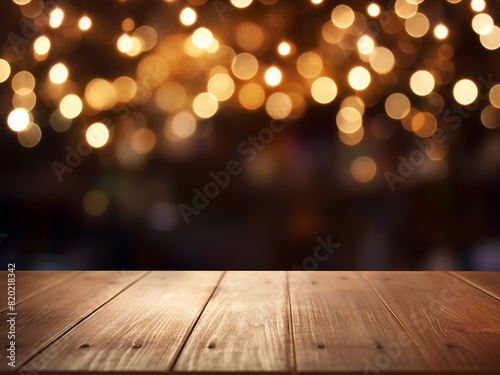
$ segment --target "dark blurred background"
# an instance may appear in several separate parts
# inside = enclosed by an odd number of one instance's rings
[[[407,20],[415,13],[416,1],[378,2],[381,14],[373,17],[367,11],[368,1],[350,1],[346,3],[356,12],[354,25],[342,29],[332,23],[332,11],[340,1],[254,1],[239,8],[225,0],[148,2],[128,1],[18,1],[7,0],[1,5],[2,58],[12,71],[0,86],[1,125],[0,130],[0,258],[3,265],[14,261],[19,269],[205,269],[500,270],[500,93],[495,84],[500,81],[497,26],[493,27],[490,35],[480,37],[471,24],[475,14],[486,14],[500,23],[500,2],[487,1],[483,11],[478,1],[424,1],[417,8],[430,22],[425,35],[416,37]],[[28,110],[41,132],[41,140],[25,139],[6,123],[15,106],[13,76],[26,70],[35,78],[36,105]],[[197,94],[207,91],[207,80],[217,72],[230,76],[236,88],[229,101],[219,101],[217,113],[204,119],[191,106]],[[119,77],[131,77],[137,87],[148,78],[139,64],[151,55],[160,81],[146,86],[144,97],[121,95],[104,84],[92,90],[87,84],[97,77],[112,83]],[[392,51],[396,63],[389,72],[379,75],[358,51],[357,41],[364,35]],[[259,84],[267,99],[275,92],[286,93],[293,106],[282,115],[274,114],[271,102],[249,110],[240,90],[248,82]],[[362,99],[362,139],[353,139],[339,131],[337,113],[347,105],[343,100],[355,95]],[[202,210],[193,206],[194,189],[202,190],[233,159],[242,169]],[[185,42],[199,26],[209,28],[219,43],[218,52],[186,52]],[[270,143],[258,148],[252,161],[238,147],[270,126],[273,116],[285,129],[272,135]],[[231,71],[235,53],[249,52],[259,60],[259,72],[250,80],[238,79]],[[322,105],[310,95],[311,85],[318,76],[332,77],[338,89],[334,101]],[[416,70],[429,70],[437,81],[431,95],[417,96],[408,83]],[[402,93],[411,101],[412,111],[402,120],[389,117],[385,103],[390,94]],[[308,50],[321,57],[323,66],[317,77],[305,77],[296,70],[297,59]],[[58,111],[60,100],[71,92],[82,98],[83,110],[70,124]],[[480,92],[471,105],[463,106],[453,93],[455,83],[464,78],[474,81]],[[105,146],[91,149],[86,142],[86,129],[95,122],[103,122],[111,132]],[[124,34],[131,35],[144,25],[141,51],[126,53],[117,49],[117,40]],[[365,66],[372,78],[367,89],[355,91],[348,83],[348,73],[354,66]],[[62,85],[51,82],[47,75],[54,64],[63,62],[70,75]],[[262,77],[272,64],[283,72],[281,84],[272,88]],[[420,134],[410,117],[426,112],[432,130]],[[183,25],[178,14],[188,6],[198,14],[194,25]],[[34,43],[42,35],[52,42],[48,54],[37,54]],[[47,21],[56,7],[65,12],[60,26],[52,27]],[[174,130],[173,119],[180,110],[190,114],[181,129]],[[441,40],[432,32],[438,23],[447,26],[449,35]],[[188,205],[197,211],[186,223],[178,205]],[[288,56],[279,55],[276,47],[285,40],[292,46]],[[82,16],[89,16],[93,25],[86,31],[77,26]],[[331,254],[316,248],[329,241],[336,244]],[[94,93],[102,94],[101,105],[89,97]],[[178,82],[185,90],[176,92],[170,82]],[[432,137],[441,134],[447,139],[441,142]]]

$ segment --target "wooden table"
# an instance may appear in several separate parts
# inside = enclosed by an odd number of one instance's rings
[[[284,373],[377,374],[500,374],[500,272],[359,272],[215,271],[105,271],[59,272],[18,271],[16,275],[16,368],[20,373],[41,374],[123,373],[134,371],[143,374],[157,372],[192,373],[250,373],[263,372]],[[9,347],[7,336],[9,313],[6,296],[1,298],[0,336],[5,346]],[[3,354],[0,369],[2,373],[12,370]],[[2,272],[1,283],[6,286],[7,272]]]

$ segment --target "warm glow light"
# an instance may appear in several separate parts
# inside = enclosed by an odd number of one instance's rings
[[[313,52],[305,52],[298,58],[297,63],[297,69],[300,75],[306,78],[313,78],[319,75],[323,68],[323,62],[321,58],[317,53]]]
[[[490,89],[489,96],[490,103],[495,107],[499,109],[500,109],[500,84],[497,84]]]
[[[28,124],[29,126],[30,118],[29,113],[23,108],[17,108],[10,112],[10,113],[7,119],[7,123],[11,130],[19,132],[27,128]]]
[[[206,92],[200,94],[194,99],[193,104],[193,109],[196,114],[201,118],[209,118],[213,116],[217,112],[218,108],[218,103],[216,98],[211,94]]]
[[[459,103],[463,105],[467,105],[472,103],[476,100],[478,93],[478,89],[474,82],[468,79],[462,79],[456,83],[453,89],[453,93],[455,100]]]
[[[500,48],[500,29],[498,26],[494,25],[492,29],[489,33],[482,35],[480,35],[480,41],[484,48],[488,49],[489,50],[495,50],[499,48]]]
[[[198,29],[192,34],[193,42],[198,48],[202,48],[202,49],[206,48],[210,46],[213,40],[213,36],[210,30],[207,29],[203,27]]]
[[[445,39],[448,35],[448,28],[445,26],[441,24],[438,24],[434,29],[434,34],[437,39]]]
[[[380,13],[380,6],[374,3],[372,3],[368,6],[367,11],[367,13],[372,17],[377,17]]]
[[[478,34],[481,35],[485,35],[491,32],[493,28],[494,24],[493,19],[488,14],[483,13],[479,14],[478,14],[473,18],[472,23],[473,30]]]
[[[195,133],[197,126],[196,119],[188,112],[184,111],[179,113],[175,115],[171,122],[171,129],[174,135],[178,137],[183,139],[189,137]]]
[[[358,49],[361,54],[368,55],[374,50],[375,44],[373,40],[370,36],[366,35],[364,35],[358,40],[357,47]]]
[[[396,119],[401,119],[405,117],[410,111],[411,105],[409,99],[404,95],[400,93],[394,93],[389,96],[386,100],[385,105],[386,112],[391,118]]]
[[[114,87],[117,99],[123,102],[129,101],[133,99],[137,92],[137,85],[135,81],[131,78],[126,76],[121,76],[116,79],[113,83],[113,87]]]
[[[0,59],[0,83],[6,81],[10,75],[11,71],[10,65],[6,60],[2,59]]]
[[[437,121],[435,117],[431,113],[425,112],[420,112],[416,114],[411,118],[411,130],[418,136],[422,138],[426,138],[433,135],[437,127]]]
[[[68,77],[68,70],[64,64],[60,63],[54,65],[49,72],[49,77],[52,82],[56,84],[60,84],[66,81]]]
[[[363,90],[367,88],[370,83],[371,78],[370,74],[366,68],[358,66],[354,68],[349,72],[348,79],[350,86],[356,90]]]
[[[395,4],[394,5],[394,9],[397,15],[402,18],[407,19],[413,17],[416,13],[418,9],[418,5],[414,3],[407,0],[396,0]]]
[[[79,21],[79,28],[84,31],[89,30],[92,25],[92,22],[90,18],[86,16],[83,16]]]
[[[409,18],[405,20],[405,29],[410,36],[417,38],[424,36],[428,32],[430,24],[428,18],[422,13],[418,13]]]
[[[94,123],[87,129],[86,134],[86,139],[88,143],[91,147],[98,148],[102,147],[108,142],[109,138],[109,130],[104,124],[100,123]]]
[[[36,82],[34,76],[30,72],[26,71],[19,72],[12,78],[11,85],[14,92],[20,95],[26,95],[33,91]]]
[[[31,0],[13,0],[14,3],[18,5],[25,5],[29,3],[30,3]]]
[[[37,99],[35,93],[31,91],[24,95],[21,95],[17,93],[13,95],[12,101],[14,108],[23,108],[28,111],[30,111],[34,108]]]
[[[188,26],[192,25],[196,22],[197,18],[197,14],[192,8],[186,7],[188,8],[184,8],[180,14],[180,20],[182,24]]]
[[[322,0],[311,0],[311,3],[316,5],[319,4],[320,4],[324,1]]]
[[[126,34],[124,34],[118,39],[117,44],[117,46],[120,51],[125,53],[132,49],[133,45],[133,42],[130,36]]]
[[[219,73],[221,74],[216,74],[212,76],[208,82],[208,92],[214,96],[218,101],[224,101],[230,98],[233,94],[235,89],[235,85],[233,80],[229,75],[224,73]]]
[[[271,118],[276,119],[283,119],[289,116],[293,107],[291,99],[286,93],[278,92],[271,95],[268,99],[266,103],[266,111]]]
[[[108,81],[101,78],[96,78],[88,83],[85,89],[85,98],[87,103],[93,108],[97,110],[107,109],[111,107],[114,103],[116,99],[116,90],[112,83]]]
[[[232,5],[233,5],[238,8],[245,8],[249,6],[252,2],[252,0],[231,0]]]
[[[345,107],[341,108],[336,117],[337,128],[344,133],[353,133],[357,131],[361,128],[362,124],[362,117],[359,111],[352,107]]]
[[[60,105],[60,110],[63,115],[67,118],[71,119],[77,117],[81,113],[82,109],[82,101],[77,95],[71,94],[66,96],[61,100]]]
[[[285,42],[281,42],[278,47],[278,51],[280,55],[285,56],[289,55],[291,51],[291,47],[289,43]]]
[[[259,49],[262,45],[264,41],[265,37],[265,33],[261,26],[255,23],[246,21],[245,22],[241,22],[237,25],[234,36],[237,44],[242,50],[249,51],[255,51]]]
[[[266,83],[270,86],[276,86],[281,82],[282,76],[281,71],[276,67],[271,67],[266,71],[265,75],[265,79]]]
[[[39,55],[43,55],[49,52],[51,45],[50,40],[45,36],[41,36],[35,40],[34,45],[34,49],[35,53]]]
[[[318,103],[325,104],[329,103],[334,100],[337,94],[337,87],[334,81],[327,77],[321,77],[314,81],[311,88],[311,93],[313,97]]]
[[[40,142],[42,133],[40,128],[37,124],[31,123],[23,130],[18,132],[18,140],[23,147],[27,148],[31,148],[36,146]]]
[[[265,92],[263,88],[258,84],[252,82],[245,85],[240,89],[239,96],[239,101],[243,107],[250,110],[254,110],[260,107],[264,103],[265,99]]]
[[[376,47],[373,51],[369,56],[369,62],[372,69],[376,72],[380,74],[386,74],[390,72],[394,68],[395,64],[395,59],[393,53],[388,49],[384,47]]]
[[[50,17],[49,23],[52,28],[58,28],[62,23],[64,17],[64,13],[61,9],[57,8],[58,9],[55,9],[51,12]]]
[[[485,9],[486,5],[485,1],[483,0],[472,0],[471,3],[471,7],[474,11],[479,12],[483,11]]]
[[[354,160],[351,165],[350,171],[353,178],[357,181],[363,183],[369,182],[375,177],[377,168],[375,163],[372,158],[367,157],[363,156]]]
[[[143,127],[134,131],[130,138],[130,143],[131,147],[136,153],[140,154],[144,154],[150,152],[154,147],[156,143],[156,137],[153,131],[145,127]]]
[[[341,4],[335,7],[332,12],[331,15],[332,22],[338,27],[343,29],[347,28],[353,24],[355,17],[353,10],[349,6]]]
[[[414,93],[420,96],[425,96],[431,93],[434,88],[435,84],[435,80],[431,73],[425,70],[421,70],[416,72],[411,76],[410,83],[411,88]]]
[[[250,79],[255,76],[258,70],[259,65],[257,59],[252,55],[248,53],[242,53],[234,57],[232,64],[232,70],[234,75],[239,79],[246,80]]]

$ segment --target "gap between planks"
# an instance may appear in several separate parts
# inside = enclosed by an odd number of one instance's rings
[[[47,344],[41,348],[37,350],[34,354],[30,356],[19,365],[17,369],[22,373],[25,372],[30,372],[33,370],[29,369],[25,370],[25,366],[36,357],[44,351],[48,349],[64,336],[77,326],[82,322],[90,317],[97,311],[133,285],[149,274],[152,271],[146,271],[141,274],[133,281],[120,290],[107,300],[105,301],[80,319],[75,322],[70,326],[58,334]],[[78,275],[79,273],[75,274]]]

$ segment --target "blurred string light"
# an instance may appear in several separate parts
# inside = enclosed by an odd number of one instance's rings
[[[192,25],[196,22],[197,18],[197,15],[195,11],[191,8],[187,7],[182,10],[179,17],[182,24],[188,26]]]
[[[127,106],[131,108],[151,102],[165,115],[163,134],[169,142],[187,142],[200,132],[202,120],[211,118],[224,107],[238,106],[245,111],[265,111],[272,119],[284,119],[292,114],[301,116],[310,100],[322,106],[337,101],[338,111],[334,117],[340,141],[352,147],[362,142],[368,125],[377,138],[386,139],[396,131],[382,130],[364,119],[366,108],[382,103],[388,117],[398,121],[405,130],[423,138],[431,136],[437,129],[437,117],[444,109],[443,91],[448,90],[458,104],[472,104],[478,97],[478,85],[471,79],[458,80],[455,76],[454,44],[454,31],[449,24],[440,23],[420,7],[422,0],[395,0],[393,10],[387,10],[385,4],[373,2],[356,11],[351,3],[337,4],[325,9],[330,13],[327,21],[318,25],[318,42],[303,50],[301,42],[284,33],[275,36],[261,24],[243,16],[234,26],[234,33],[229,35],[216,24],[202,24],[197,7],[205,2],[192,0],[189,7],[181,7],[178,11],[179,30],[167,33],[152,26],[138,24],[138,19],[124,18],[120,26],[112,36],[117,58],[135,62],[135,70],[109,78],[93,77],[82,83],[77,69],[64,60],[64,51],[71,50],[66,39],[76,37],[73,33],[95,35],[99,21],[61,6],[49,11],[47,27],[39,27],[39,33],[27,42],[36,64],[43,64],[43,76],[33,76],[32,63],[20,64],[5,55],[0,61],[0,82],[10,81],[12,89],[12,108],[7,118],[8,127],[17,133],[19,142],[25,147],[32,147],[40,142],[42,129],[34,123],[38,102],[50,106],[50,128],[59,133],[73,129],[73,124],[94,123],[84,132],[87,143],[97,149],[117,141],[117,155],[149,153],[161,144],[156,129],[148,128],[146,119],[136,111],[112,142],[107,125],[89,120],[103,111]],[[500,48],[500,29],[487,11],[485,0],[471,0],[470,26],[485,50],[494,51]],[[490,103],[481,111],[481,121],[486,128],[498,127],[500,104],[500,88],[496,85],[489,93]],[[356,181],[365,182],[372,180],[376,173],[375,160],[363,156],[351,164],[351,175]],[[36,20],[43,16],[42,9],[34,1],[14,0],[25,16]],[[436,44],[435,57],[418,60],[422,50],[420,37]],[[229,0],[242,16],[254,2],[250,0]],[[368,22],[378,22],[377,17],[385,21],[379,23],[384,33],[373,33]],[[393,35],[398,46],[386,45],[383,34]],[[444,149],[428,157],[441,161],[446,155]],[[330,6],[328,2],[310,0],[309,6]],[[260,0],[271,7],[275,0]],[[451,6],[461,0],[448,0],[447,6]]]
[[[92,22],[90,18],[86,16],[83,16],[79,21],[79,27],[82,31],[86,31],[90,29],[92,25]]]

